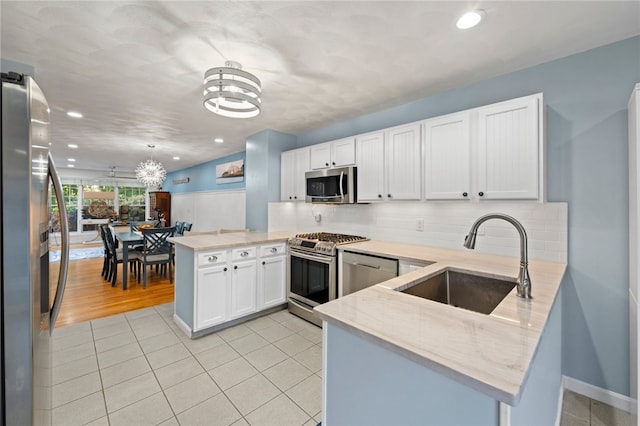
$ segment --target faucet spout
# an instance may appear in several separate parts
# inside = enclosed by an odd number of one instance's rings
[[[490,219],[502,219],[512,224],[518,232],[520,237],[520,269],[517,284],[517,292],[518,296],[527,299],[531,299],[531,282],[528,270],[528,260],[527,237],[526,232],[521,223],[514,218],[504,214],[496,213],[492,213],[479,217],[472,225],[469,233],[465,238],[464,247],[470,249],[474,249],[479,226],[486,221]]]

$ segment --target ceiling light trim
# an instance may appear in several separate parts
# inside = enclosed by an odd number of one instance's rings
[[[204,75],[203,105],[209,111],[222,116],[234,118],[250,118],[259,115],[261,111],[261,82],[256,76],[241,69],[241,65],[237,62],[227,61],[224,67],[217,67],[207,70]]]

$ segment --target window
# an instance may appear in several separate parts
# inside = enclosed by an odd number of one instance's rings
[[[142,187],[130,187],[120,186],[118,189],[118,195],[119,215],[121,220],[126,221],[141,221],[145,220],[145,210],[146,188]]]
[[[77,231],[77,217],[78,211],[77,207],[78,203],[78,185],[74,184],[63,184],[62,187],[63,196],[69,219],[69,232]],[[49,193],[50,195],[49,205],[50,217],[50,227],[53,232],[59,232],[61,231],[59,219],[59,210],[58,205],[52,185],[50,185]]]

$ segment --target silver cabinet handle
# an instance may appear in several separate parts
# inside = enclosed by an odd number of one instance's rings
[[[217,256],[209,256],[208,259],[208,261],[213,262],[217,260],[218,259]]]
[[[51,154],[49,152],[48,159],[49,163],[48,172],[52,182],[54,191],[57,201],[60,214],[61,234],[61,257],[60,268],[54,301],[52,305],[49,323],[49,334],[52,335],[54,330],[55,325],[60,309],[66,285],[69,262],[69,235],[68,216],[64,200],[61,182]]]
[[[277,248],[274,247],[270,249],[271,254],[272,253],[276,253],[278,251]]]
[[[241,256],[244,257],[248,256],[250,254],[246,251],[245,251],[241,253]]]

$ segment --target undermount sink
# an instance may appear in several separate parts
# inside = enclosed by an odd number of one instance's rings
[[[515,286],[516,282],[448,270],[417,283],[402,291],[404,293],[465,309],[485,314],[490,314]]]

